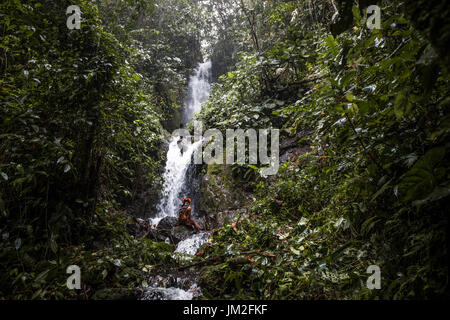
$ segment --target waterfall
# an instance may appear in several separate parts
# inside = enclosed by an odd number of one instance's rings
[[[211,69],[212,65],[210,60],[206,62],[202,63],[195,69],[194,74],[190,77],[188,85],[188,94],[183,114],[183,119],[184,123],[188,123],[191,119],[194,114],[201,111],[202,104],[209,96],[211,76]]]
[[[192,156],[196,148],[200,146],[201,141],[195,143],[188,146],[188,148],[182,154],[178,142],[181,137],[172,137],[167,155],[167,160],[163,177],[165,181],[161,199],[157,207],[158,215],[152,220],[152,224],[156,224],[163,218],[167,216],[177,216],[178,209],[181,204],[182,191],[185,189],[185,183],[187,175],[187,171],[190,166]]]
[[[151,225],[157,225],[162,218],[169,216],[176,217],[181,203],[181,198],[185,196],[191,197],[192,217],[198,215],[196,208],[198,208],[200,183],[197,170],[199,165],[193,164],[193,155],[196,149],[201,147],[202,141],[183,144],[183,140],[178,137],[172,137],[169,146],[164,174],[164,187],[160,201],[157,207],[157,215],[150,220]],[[176,274],[168,286],[167,279],[158,276],[152,280],[150,286],[145,289],[143,300],[188,300],[196,298],[202,291],[196,283],[192,283],[192,276],[181,277]],[[211,61],[199,64],[199,65],[189,80],[188,87],[188,93],[182,114],[185,126],[192,119],[193,115],[201,110],[202,104],[209,96],[211,73]],[[175,254],[195,254],[199,247],[205,243],[210,236],[209,232],[200,232],[178,243]],[[191,137],[183,137],[183,139],[191,139]]]
[[[193,174],[195,173],[192,157],[195,150],[201,146],[201,141],[186,145],[182,154],[181,150],[183,142],[179,137],[172,137],[169,146],[164,174],[164,187],[161,199],[157,207],[157,215],[151,221],[152,224],[156,224],[163,218],[167,216],[177,216],[182,197],[187,196],[191,197],[193,201],[191,205],[192,209],[192,215],[195,217],[197,204],[198,184]],[[199,64],[190,78],[188,84],[188,95],[184,107],[183,116],[184,124],[188,123],[194,114],[200,111],[202,104],[209,96],[211,73],[211,61]],[[185,139],[191,137],[183,137]]]

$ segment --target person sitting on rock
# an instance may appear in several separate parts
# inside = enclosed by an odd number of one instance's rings
[[[196,230],[198,234],[200,231],[198,224],[195,222],[191,216],[192,207],[190,206],[191,200],[190,198],[183,198],[182,201],[183,203],[180,209],[179,208],[179,213],[177,226],[180,225],[185,225],[189,227],[193,226]]]

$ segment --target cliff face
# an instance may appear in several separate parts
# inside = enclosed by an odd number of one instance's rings
[[[240,210],[245,211],[244,207],[252,201],[243,184],[235,177],[233,177],[231,166],[211,165],[206,166],[206,173],[202,177],[200,194],[200,214],[203,223],[206,229],[214,229],[222,226],[226,223],[231,223]]]

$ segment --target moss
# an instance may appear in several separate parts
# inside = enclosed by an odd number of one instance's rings
[[[225,169],[226,167],[222,165],[218,164],[211,164],[207,166],[207,172],[209,175],[216,176],[225,176]]]
[[[199,278],[199,284],[201,287],[205,296],[210,297],[216,297],[221,295],[223,290],[224,290],[223,285],[223,279],[228,267],[226,263],[222,263],[217,265],[211,266],[207,266],[203,267],[200,271]]]
[[[174,248],[172,244],[169,244],[165,242],[154,242],[153,240],[149,239],[139,239],[140,241],[145,242],[145,246],[149,249],[148,250],[154,253],[169,253],[173,252]]]
[[[201,189],[201,199],[200,210],[207,213],[215,213],[242,208],[246,202],[246,198],[245,194],[242,190],[244,189],[242,183],[237,178],[233,177],[232,167],[227,165],[209,164],[206,169],[207,174],[203,178]]]

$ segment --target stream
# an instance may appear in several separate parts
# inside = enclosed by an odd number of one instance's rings
[[[197,174],[192,159],[195,150],[201,146],[202,140],[188,145],[181,153],[180,137],[172,137],[168,149],[164,175],[164,185],[160,201],[157,207],[157,215],[150,219],[150,225],[157,225],[164,217],[177,217],[182,197],[191,197],[192,217],[196,220],[198,219],[199,187],[199,178]],[[148,281],[149,285],[145,290],[142,300],[192,300],[200,295],[201,291],[196,282],[197,274],[190,272],[177,272],[173,274],[152,276]],[[211,61],[199,64],[190,78],[188,84],[188,93],[182,115],[184,126],[192,119],[193,115],[201,110],[202,104],[209,96],[211,76]],[[210,233],[203,231],[187,238],[176,245],[175,253],[194,255],[197,251],[210,238]],[[187,255],[185,259],[191,259]]]

